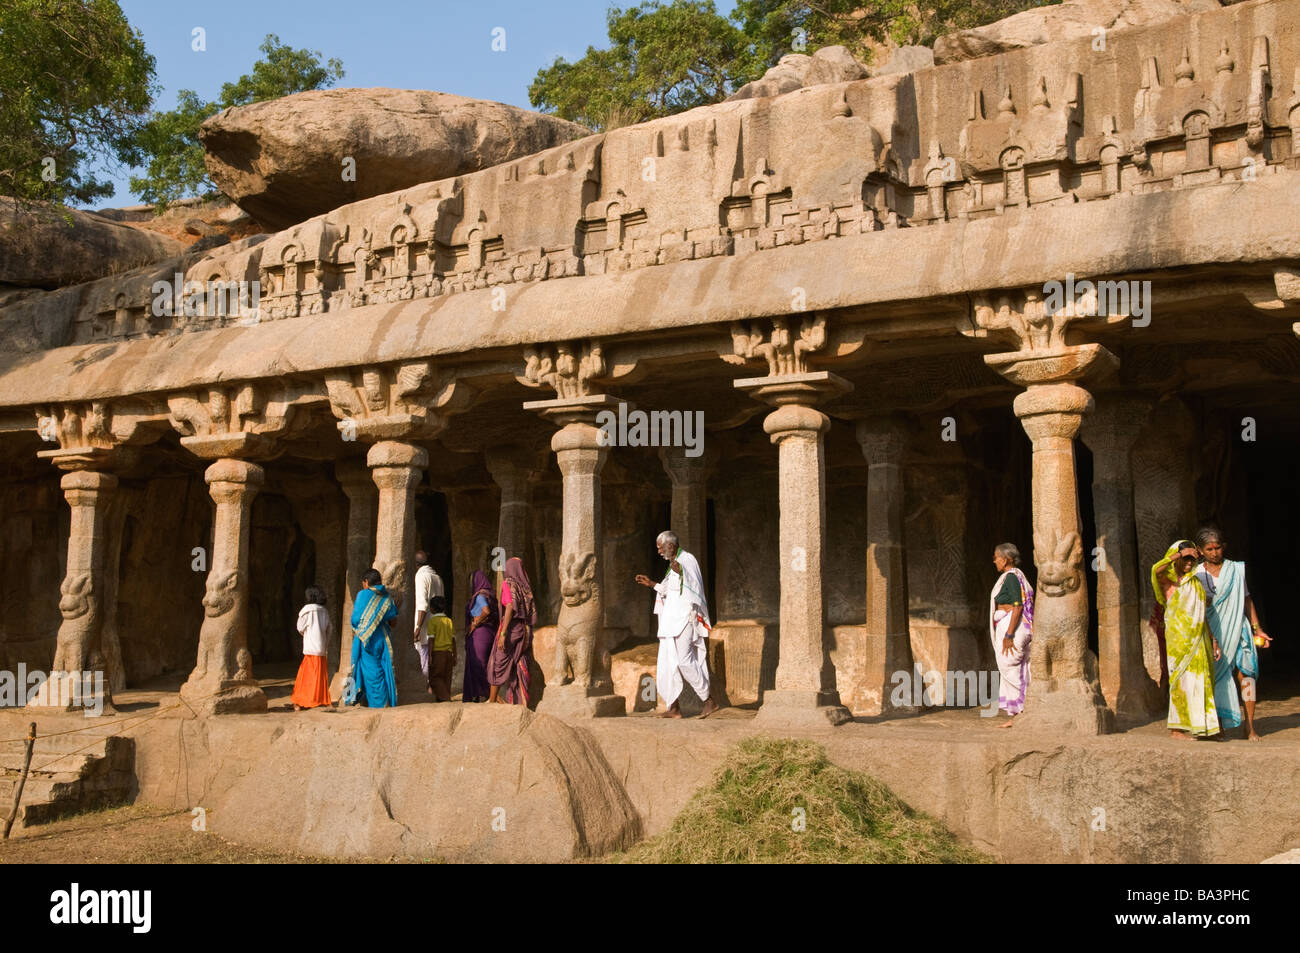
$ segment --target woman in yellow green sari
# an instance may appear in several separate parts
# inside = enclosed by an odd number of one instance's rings
[[[1199,556],[1197,548],[1191,541],[1181,540],[1169,548],[1164,558],[1152,568],[1151,577],[1156,600],[1164,607],[1165,635],[1170,697],[1167,725],[1173,737],[1187,739],[1217,735],[1220,729],[1214,701],[1213,661],[1220,657],[1220,649],[1206,622],[1207,594],[1194,572]]]

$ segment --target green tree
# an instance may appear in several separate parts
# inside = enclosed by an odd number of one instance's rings
[[[322,64],[320,53],[283,45],[277,35],[268,34],[259,48],[264,57],[254,64],[250,73],[242,75],[236,82],[223,84],[218,102],[205,102],[193,90],[181,89],[176,109],[155,113],[137,134],[137,146],[147,163],[144,175],[130,178],[130,188],[144,200],[164,209],[168,203],[189,195],[211,195],[217,192],[207,173],[199,131],[204,120],[226,108],[278,98],[300,92],[330,87],[344,75],[341,61],[333,58]]]
[[[637,7],[608,10],[609,49],[589,48],[583,58],[571,63],[561,58],[539,71],[528,91],[533,106],[600,130],[642,121],[719,101],[791,52],[812,53],[822,46],[845,45],[861,62],[870,64],[873,52],[882,44],[930,44],[940,33],[991,22],[1033,6],[1044,5],[1041,0],[738,0],[729,20],[718,14],[712,0],[646,0]]]
[[[610,48],[603,50],[589,47],[585,56],[572,64],[561,58],[540,70],[528,89],[532,105],[598,130],[647,120],[718,101],[763,71],[764,66],[755,59],[742,31],[717,12],[713,0],[646,0],[637,6],[624,9],[613,7],[606,13]]]
[[[112,157],[129,164],[139,160],[134,137],[152,101],[155,60],[147,53],[141,35],[131,28],[115,0],[5,0],[0,5],[0,194],[25,204],[39,200],[84,203],[114,194],[112,184],[96,179],[91,164]]]
[[[758,56],[772,66],[784,54],[797,51],[800,45],[809,53],[826,45],[844,45],[861,61],[869,64],[874,47],[884,43],[930,45],[942,33],[989,23],[1023,10],[1060,0],[869,0],[738,0],[732,15]]]

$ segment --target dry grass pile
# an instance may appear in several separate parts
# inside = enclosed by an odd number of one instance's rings
[[[833,765],[822,746],[808,741],[754,737],[741,742],[720,769],[712,786],[698,791],[667,831],[610,860],[640,863],[988,863],[988,857],[962,844],[938,821],[907,806],[882,783],[865,774]]]

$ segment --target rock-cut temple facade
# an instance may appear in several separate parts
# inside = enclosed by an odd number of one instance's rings
[[[1085,735],[1161,712],[1148,571],[1170,543],[1210,515],[1254,553],[1290,545],[1296,527],[1257,512],[1288,493],[1251,454],[1296,437],[1300,355],[1300,2],[1272,0],[1114,33],[1104,47],[1085,37],[929,69],[721,104],[575,141],[510,163],[351,204],[272,235],[20,301],[0,309],[0,570],[10,599],[0,622],[0,665],[67,672],[102,669],[114,691],[169,673],[187,675],[180,695],[199,715],[264,709],[258,669],[298,657],[293,622],[306,584],[321,583],[337,621],[372,564],[395,592],[410,592],[417,547],[432,553],[460,619],[468,576],[500,554],[521,556],[538,592],[542,709],[578,716],[621,713],[632,705],[615,688],[617,653],[654,635],[649,599],[632,575],[659,572],[654,536],[671,526],[704,566],[714,623],[709,654],[719,692],[770,724],[821,725],[896,710],[895,672],[992,670],[987,615],[994,545],[1016,542],[1038,591],[1027,719]],[[184,293],[188,283],[257,283],[257,301],[216,302]],[[399,692],[421,690],[413,651],[398,651]],[[601,422],[630,421],[610,445]],[[413,599],[394,631],[408,632]]]

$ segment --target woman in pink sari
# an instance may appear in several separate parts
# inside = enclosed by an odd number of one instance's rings
[[[1023,711],[1030,678],[1030,656],[1029,647],[1032,637],[1034,590],[1019,567],[1020,555],[1017,547],[1009,542],[995,547],[994,560],[999,576],[991,592],[989,622],[991,638],[1000,676],[999,707],[1013,717]],[[1014,722],[1010,720],[1000,727],[1008,727]]]
[[[530,583],[520,560],[515,556],[507,561],[501,592],[501,621],[488,664],[489,702],[504,702],[529,706],[530,682],[529,665],[532,659],[533,628],[537,618],[534,598]],[[499,697],[504,687],[505,699]]]

